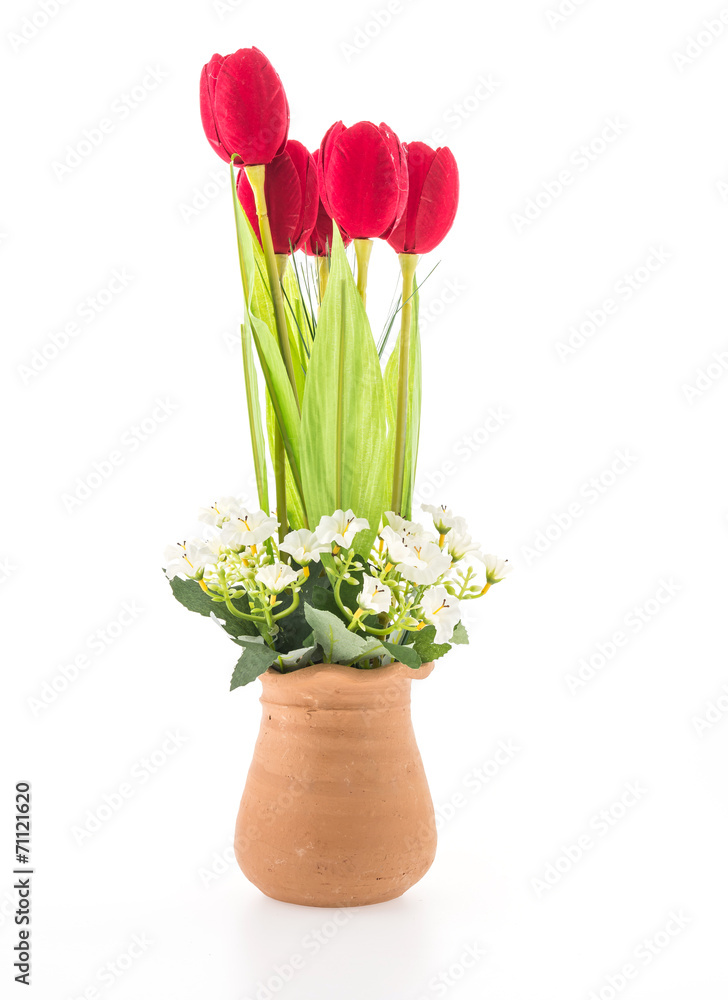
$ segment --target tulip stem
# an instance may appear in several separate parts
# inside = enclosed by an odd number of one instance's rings
[[[289,262],[289,254],[275,254],[276,264],[279,281],[282,282]]]
[[[354,239],[354,243],[357,266],[357,287],[363,303],[366,307],[366,293],[369,263],[373,246],[373,240],[369,239]]]
[[[410,379],[410,350],[411,326],[415,271],[419,258],[416,254],[401,253],[398,255],[403,278],[401,325],[399,347],[397,409],[394,452],[394,469],[391,510],[400,515],[403,501],[406,457],[407,419]]]
[[[253,191],[261,238],[274,312],[280,349],[292,388],[295,400],[300,414],[300,402],[295,377],[292,355],[290,347],[283,295],[276,256],[274,249],[267,208],[264,185],[265,177],[265,164],[254,164],[244,168]]]
[[[325,293],[329,274],[330,266],[328,256],[318,257],[319,294],[319,309]]]

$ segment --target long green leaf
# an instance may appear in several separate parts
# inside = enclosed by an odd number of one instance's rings
[[[304,507],[293,477],[290,461],[287,455],[285,460],[286,472],[286,499],[288,519],[290,528],[294,530],[305,527],[306,523]],[[271,449],[273,448],[274,435],[277,424],[275,413],[269,392],[266,390],[266,421],[268,437]]]
[[[353,509],[356,515],[369,519],[371,530],[357,536],[357,550],[368,552],[392,489],[386,475],[386,425],[384,384],[378,355],[364,307],[356,288],[339,233],[334,229],[330,274],[308,366],[301,424],[301,466],[305,502],[311,524],[337,509]]]
[[[282,435],[293,478],[300,495],[303,496],[299,450],[301,422],[293,392],[277,341],[265,323],[251,314],[251,328],[259,359],[275,416]]]
[[[250,299],[255,271],[254,256],[250,238],[250,225],[243,211],[237,196],[234,171],[231,163],[231,179],[239,260],[245,297],[245,317],[241,329],[241,341],[246,401],[259,505],[265,512],[269,513],[269,503],[267,473],[262,417],[258,391],[258,378],[253,355],[249,317]]]
[[[419,304],[419,292],[416,284],[411,318],[409,381],[409,392],[407,409],[406,446],[404,485],[402,501],[402,514],[407,520],[411,518],[419,439],[422,395],[422,380],[421,347],[418,322]],[[393,474],[399,364],[400,337],[399,336],[385,368],[386,408],[388,425],[387,450],[387,479],[391,482]]]

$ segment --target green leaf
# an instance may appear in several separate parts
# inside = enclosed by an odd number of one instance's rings
[[[311,627],[316,644],[320,646],[323,652],[323,663],[333,663],[348,664],[363,658],[378,655],[376,651],[382,644],[350,631],[340,618],[328,611],[315,608],[308,604],[304,604],[305,617]]]
[[[445,655],[451,649],[451,645],[447,643],[441,644],[434,643],[435,629],[434,625],[428,625],[423,629],[414,633],[413,647],[421,659],[422,663],[433,661]]]
[[[394,660],[400,662],[413,669],[418,669],[421,665],[423,661],[415,648],[411,645],[400,645],[391,643],[381,640],[381,644],[394,658]]]
[[[386,475],[386,424],[384,384],[376,348],[364,307],[357,291],[338,230],[334,227],[331,269],[318,323],[306,377],[306,391],[303,402],[300,448],[304,498],[310,522],[314,525],[323,515],[350,508],[359,516],[368,519],[371,530],[359,534],[356,543],[357,552],[368,553],[389,497],[389,486]]]
[[[239,260],[245,297],[245,315],[244,322],[241,326],[241,340],[247,409],[259,504],[265,512],[269,514],[269,504],[267,474],[262,420],[258,389],[258,379],[253,354],[249,313],[250,300],[255,276],[254,243],[254,235],[240,204],[237,194],[234,169],[231,162],[230,168]]]
[[[419,440],[422,394],[422,379],[421,348],[418,319],[419,313],[419,293],[416,282],[412,305],[410,338],[408,398],[407,409],[406,448],[402,505],[402,516],[408,519],[412,517],[412,506]],[[387,478],[391,484],[393,478],[399,368],[400,333],[386,366],[384,376],[386,396],[386,410],[388,426],[387,447]]]
[[[286,480],[286,498],[288,521],[292,530],[304,527],[306,524],[303,505],[294,480],[289,459],[287,454],[285,458]],[[272,455],[274,447],[274,436],[277,425],[275,413],[269,392],[266,389],[266,420],[269,445]]]
[[[224,603],[213,601],[212,597],[202,589],[197,581],[175,577],[170,582],[171,589],[176,599],[189,610],[209,618],[212,612],[221,623],[225,631],[235,639],[245,636],[258,636],[258,631],[254,623],[247,620],[238,618],[232,614]],[[240,606],[240,610],[249,613],[249,605],[246,597],[237,601]]]
[[[246,647],[239,659],[234,670],[231,681],[230,690],[246,685],[255,679],[277,660],[279,654],[264,643],[254,641],[250,639],[240,639]]]
[[[299,446],[301,423],[293,391],[277,341],[266,324],[251,314],[252,334],[277,423],[280,428],[293,479],[300,495],[303,495],[300,466]]]
[[[460,622],[455,626],[451,640],[451,643],[456,644],[469,644],[469,637],[466,629],[462,622]]]

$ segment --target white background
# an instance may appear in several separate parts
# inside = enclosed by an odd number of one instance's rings
[[[2,419],[5,454],[1,545],[4,673],[0,896],[3,995],[27,995],[12,980],[12,790],[16,780],[32,780],[34,796],[34,997],[244,1000],[266,992],[292,1000],[414,1000],[439,996],[504,1000],[725,999],[727,669],[725,657],[728,365],[726,318],[728,29],[715,6],[683,0],[581,0],[557,19],[546,2],[401,1],[381,29],[372,18],[380,3],[129,0],[67,0],[44,25],[39,5],[11,0],[2,10]],[[204,141],[197,108],[198,71],[211,54],[256,44],[272,59],[293,107],[291,134],[314,149],[332,121],[386,120],[404,140],[433,138],[452,147],[461,168],[462,201],[455,227],[429,263],[442,262],[423,290],[425,389],[419,495],[464,512],[487,548],[513,560],[517,571],[474,609],[470,648],[457,648],[413,694],[416,732],[442,824],[437,861],[423,881],[398,901],[353,911],[337,930],[328,912],[268,901],[229,862],[233,825],[259,721],[256,689],[227,693],[236,650],[219,631],[175,604],[160,570],[162,547],[190,532],[198,505],[249,487],[251,470],[236,334],[241,302],[226,168]],[[396,259],[384,244],[375,247],[370,285],[377,330],[396,280]],[[80,845],[77,830],[126,781],[134,794]],[[82,503],[63,502],[114,450],[124,459]],[[558,347],[607,300],[616,306],[567,357]],[[102,118],[112,123],[101,142],[67,172],[60,165]],[[151,775],[142,761],[169,743],[168,730],[180,744]],[[298,952],[305,964],[285,986],[271,977]],[[93,312],[115,269],[127,285]],[[54,699],[45,684],[60,686],[79,655],[86,664]],[[490,763],[503,740],[518,749],[499,767]],[[584,835],[590,846],[576,862],[563,857]],[[459,961],[468,945],[481,955],[466,972]],[[126,957],[135,934],[146,944],[138,959]],[[124,114],[118,101],[131,92],[139,103]]]

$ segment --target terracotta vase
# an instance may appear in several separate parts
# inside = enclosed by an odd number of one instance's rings
[[[418,671],[397,663],[367,670],[323,663],[285,674],[270,670],[262,675],[262,721],[236,824],[235,853],[243,873],[265,894],[281,901],[314,906],[339,907],[374,903],[396,898],[422,878],[434,859],[436,843],[435,818],[430,792],[412,727],[410,713],[410,682],[428,676],[434,664],[425,664]]]

